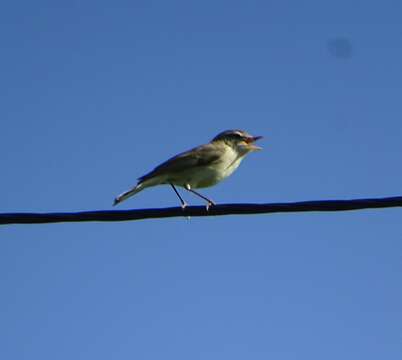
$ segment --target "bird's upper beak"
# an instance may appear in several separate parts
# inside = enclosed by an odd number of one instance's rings
[[[246,140],[245,140],[247,144],[249,149],[252,151],[257,151],[262,150],[262,148],[258,146],[257,147],[254,143],[258,140],[264,138],[261,136],[253,136],[255,137],[250,137]]]

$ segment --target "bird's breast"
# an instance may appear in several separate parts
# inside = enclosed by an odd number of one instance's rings
[[[201,188],[213,186],[226,178],[232,174],[238,167],[243,157],[231,150],[229,150],[223,155],[221,160],[208,165],[196,167],[192,169],[189,169],[188,174],[186,174],[186,179],[188,184],[193,188]]]

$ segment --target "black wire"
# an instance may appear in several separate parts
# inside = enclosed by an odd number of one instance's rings
[[[341,211],[396,207],[402,207],[402,196],[397,197],[377,198],[342,200],[326,200],[285,203],[243,204],[224,204],[212,206],[208,210],[203,206],[189,206],[184,209],[178,207],[128,210],[71,212],[57,213],[6,213],[0,214],[0,225],[11,224],[27,224],[92,221],[122,221],[177,217],[186,216],[184,217],[235,215],[298,212],[327,211]]]

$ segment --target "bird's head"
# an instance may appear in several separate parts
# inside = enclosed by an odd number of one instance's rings
[[[221,141],[230,146],[236,151],[242,154],[246,154],[253,151],[257,151],[263,149],[260,147],[255,145],[256,141],[262,138],[262,136],[253,136],[246,132],[242,130],[227,130],[220,133],[214,138],[213,137],[212,142],[217,142]]]

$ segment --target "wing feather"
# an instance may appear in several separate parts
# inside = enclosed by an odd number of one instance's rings
[[[138,179],[140,183],[153,177],[167,175],[171,173],[179,173],[192,167],[207,166],[219,162],[225,150],[223,147],[215,146],[211,144],[205,144],[174,156],[158,166],[150,172]]]

